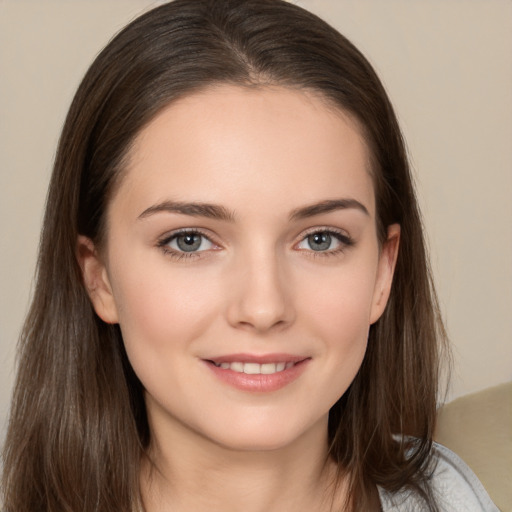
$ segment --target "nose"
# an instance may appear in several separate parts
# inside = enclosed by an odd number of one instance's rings
[[[231,283],[230,301],[227,314],[229,323],[234,327],[246,329],[261,333],[289,326],[295,320],[295,310],[292,297],[293,296],[290,283],[286,276],[285,270],[274,253],[265,255],[261,254],[246,258],[239,262],[239,269]]]

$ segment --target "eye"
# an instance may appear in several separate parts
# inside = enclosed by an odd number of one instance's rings
[[[352,239],[348,236],[339,232],[330,230],[320,230],[308,234],[301,240],[297,246],[298,249],[319,252],[336,253],[344,249],[345,247],[353,245]]]
[[[173,253],[178,253],[183,255],[189,253],[196,253],[210,250],[216,247],[212,241],[202,233],[194,231],[181,231],[165,238],[158,243],[159,246],[163,248],[166,252]]]

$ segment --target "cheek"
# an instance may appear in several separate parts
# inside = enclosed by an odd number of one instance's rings
[[[369,329],[368,312],[369,308],[365,301],[359,302],[353,294],[350,298],[335,296],[331,296],[332,301],[317,302],[317,307],[313,312],[318,335],[324,342],[322,349],[328,354],[327,364],[334,374],[341,387],[339,396],[345,391],[357,372],[362,362],[366,349]]]
[[[141,273],[133,270],[141,267],[126,262],[125,266],[130,268],[130,272],[126,272],[120,267],[117,274],[123,277],[114,281],[117,285],[114,291],[115,298],[118,309],[119,322],[128,356],[136,372],[154,369],[168,353],[167,361],[174,361],[173,355],[186,348],[193,350],[195,341],[206,331],[218,315],[216,298],[219,292],[215,280],[209,279],[200,272],[173,272],[170,265],[161,264],[147,265]]]
[[[301,307],[312,320],[331,338],[351,338],[350,333],[354,335],[361,332],[367,333],[369,328],[376,277],[376,265],[371,260],[368,264],[350,265],[345,268],[331,269],[323,274],[317,272],[314,277],[303,279],[302,284],[302,290],[297,294],[302,303]]]
[[[332,394],[329,398],[333,403],[346,391],[360,367],[366,351],[376,272],[376,265],[368,264],[357,267],[352,266],[345,271],[341,268],[323,275],[317,273],[315,280],[304,280],[302,289],[297,295],[301,298],[301,307],[303,322],[307,322],[307,330],[313,334],[313,338],[322,342],[317,344],[318,356],[325,356],[325,377],[332,387]]]

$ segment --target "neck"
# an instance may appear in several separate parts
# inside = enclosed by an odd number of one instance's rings
[[[146,512],[162,512],[170,510],[184,512],[203,510],[214,512],[234,512],[242,509],[246,512],[285,512],[292,511],[325,512],[333,510],[341,510],[346,491],[344,480],[337,475],[335,464],[327,458],[327,425],[325,419],[288,445],[272,450],[235,450],[221,446],[187,429],[174,427],[164,435],[152,429],[153,437],[149,457],[144,461],[141,482]]]

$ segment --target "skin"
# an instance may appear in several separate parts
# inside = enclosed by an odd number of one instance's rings
[[[186,97],[168,106],[140,133],[130,153],[128,168],[109,206],[107,242],[100,252],[89,239],[81,237],[77,245],[85,282],[97,314],[106,322],[120,324],[129,360],[144,386],[151,435],[151,464],[146,464],[141,479],[147,510],[215,510],[274,511],[331,510],[332,502],[323,498],[336,473],[327,456],[327,423],[329,409],[348,388],[364,358],[369,326],[380,317],[388,299],[398,247],[399,226],[388,227],[388,240],[380,247],[376,235],[375,202],[367,148],[355,121],[309,93],[274,87],[251,89],[225,85]],[[205,360],[237,353],[257,355],[285,353],[307,358],[300,375],[286,386],[270,392],[240,390],[219,379]],[[226,219],[161,209],[164,202],[205,203],[221,206]],[[197,229],[204,235],[199,250],[184,257],[173,235],[178,229]],[[349,206],[302,217],[293,213],[308,206],[338,199],[350,200]],[[331,232],[331,246],[321,250],[307,237],[313,232]],[[345,493],[343,480],[334,499],[338,506]]]

